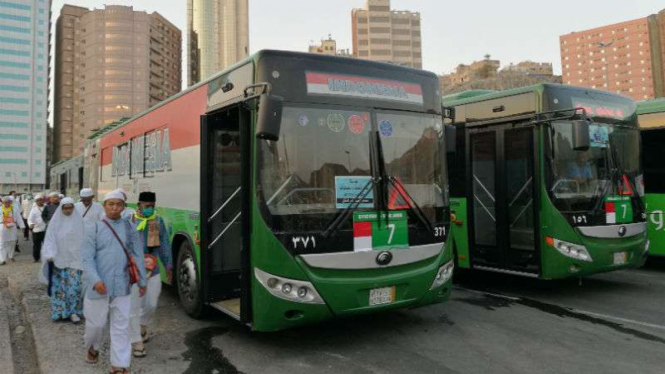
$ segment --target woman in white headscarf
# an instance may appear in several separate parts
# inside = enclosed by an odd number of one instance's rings
[[[55,321],[69,319],[74,323],[78,323],[83,312],[81,249],[84,232],[84,220],[76,210],[74,200],[70,198],[63,198],[48,226],[41,256],[46,260],[54,263],[51,294],[52,310],[52,319]]]

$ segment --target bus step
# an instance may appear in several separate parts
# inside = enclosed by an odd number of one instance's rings
[[[232,299],[211,303],[210,306],[240,321],[240,298],[236,298]]]

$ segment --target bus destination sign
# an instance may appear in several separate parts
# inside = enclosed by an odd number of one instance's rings
[[[306,72],[307,92],[312,95],[321,95],[358,98],[376,100],[380,100],[412,104],[423,105],[424,103],[422,87],[418,84],[388,80],[377,79],[365,77],[315,72]]]

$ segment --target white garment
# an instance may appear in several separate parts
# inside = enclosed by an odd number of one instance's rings
[[[0,242],[0,263],[4,263],[12,259],[13,259],[16,245],[18,243],[15,241],[2,241],[4,242]]]
[[[117,368],[129,368],[131,361],[131,346],[129,332],[129,321],[131,304],[130,295],[111,298],[113,299],[105,298],[91,299],[87,297],[84,298],[84,315],[86,320],[85,327],[84,339],[86,350],[92,347],[99,352],[104,340],[104,332],[110,315],[110,330],[111,348],[110,357],[111,365]]]
[[[33,205],[33,201],[26,198],[24,198],[21,203],[21,214],[23,219],[27,220]]]
[[[76,209],[83,219],[85,223],[89,223],[93,222],[100,221],[105,215],[104,209],[100,203],[93,201],[91,204],[90,209],[83,204],[83,202],[79,202],[74,205]]]
[[[62,207],[69,204],[73,205],[73,200],[66,198],[58,207],[50,221],[47,230],[41,254],[44,260],[53,260],[55,266],[60,269],[72,268],[71,269],[83,270],[81,262],[81,244],[83,240],[84,230],[84,224],[83,219],[74,208],[70,216],[63,215]]]
[[[28,224],[32,229],[33,233],[38,233],[46,231],[46,225],[42,218],[42,213],[44,209],[44,206],[40,207],[35,203],[32,208],[28,217]]]
[[[18,238],[17,235],[17,227],[23,229],[25,226],[19,210],[13,209],[12,212],[14,220],[14,224],[9,228],[2,224],[1,217],[2,212],[0,215],[0,242],[16,242]]]
[[[131,300],[130,327],[130,338],[132,343],[142,342],[141,331],[141,326],[148,326],[153,320],[157,306],[159,297],[161,292],[162,284],[160,276],[156,275],[147,279],[147,288],[145,294],[141,299],[138,285],[134,284],[132,287]]]

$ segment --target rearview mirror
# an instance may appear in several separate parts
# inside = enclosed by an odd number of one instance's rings
[[[573,150],[578,151],[587,151],[590,147],[589,122],[586,120],[572,120],[572,132]]]
[[[456,151],[456,127],[452,125],[445,125],[444,128],[445,129],[444,133],[446,152],[449,153],[455,153]]]
[[[279,96],[266,94],[265,93],[260,95],[258,113],[258,121],[256,127],[256,137],[260,139],[275,141],[279,140],[279,135],[281,126],[281,122],[283,103],[283,98]]]

